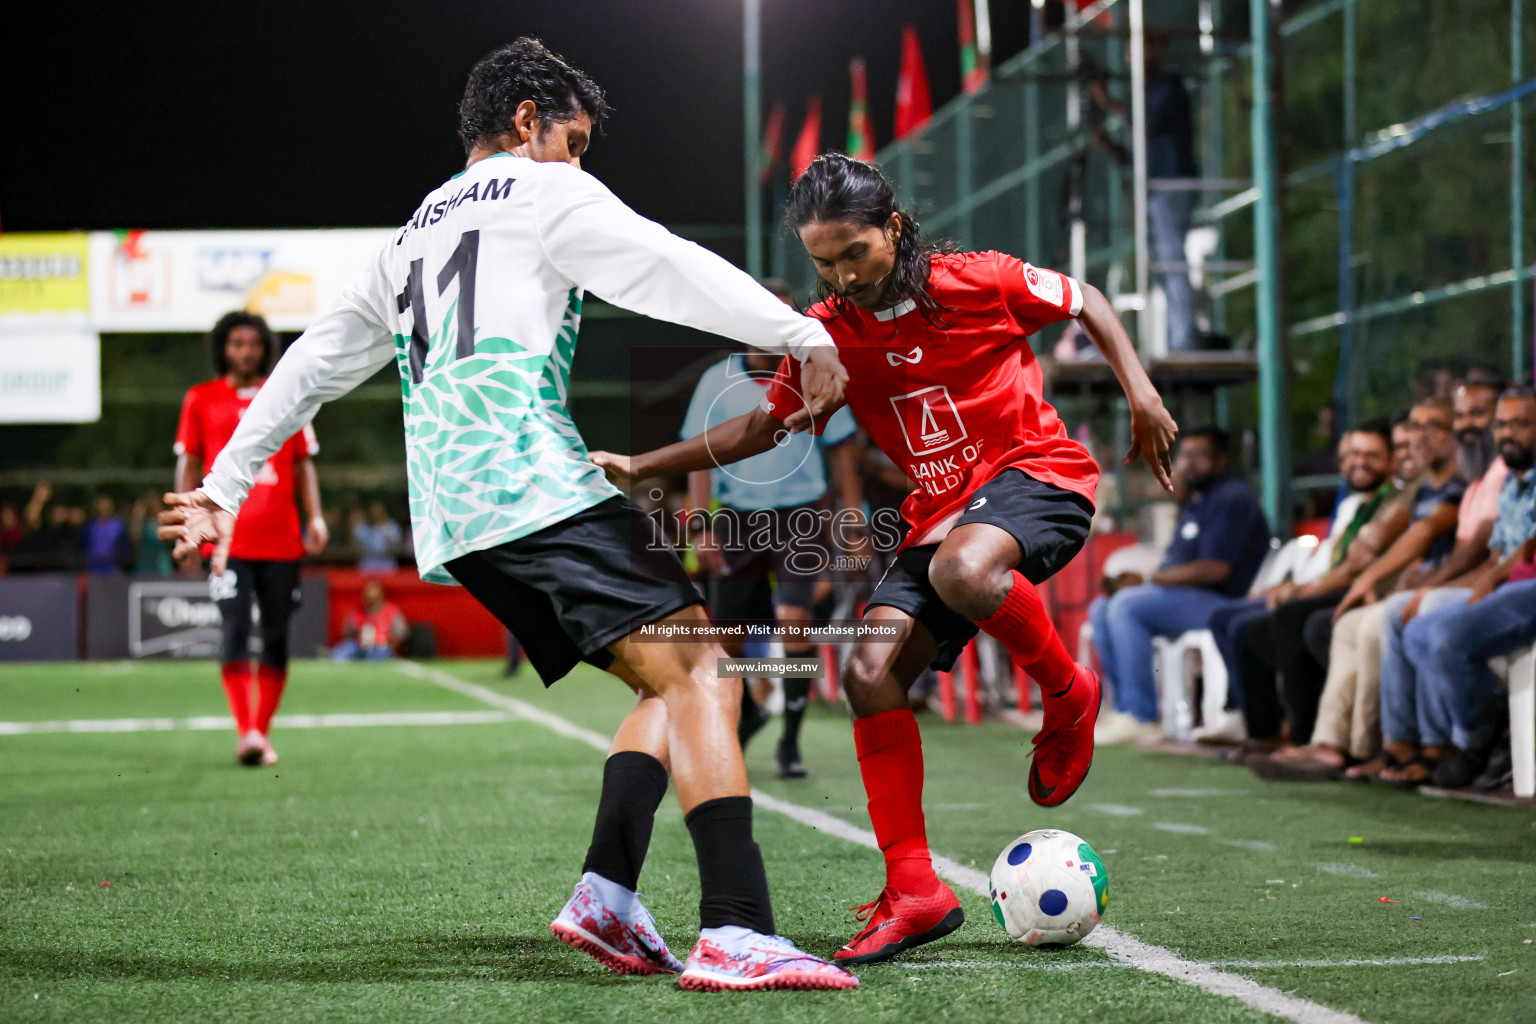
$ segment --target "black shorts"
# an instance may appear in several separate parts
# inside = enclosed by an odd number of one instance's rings
[[[581,660],[606,670],[614,659],[606,647],[643,626],[703,600],[658,524],[623,497],[614,497],[527,536],[448,561],[445,569],[512,632],[546,686],[564,676]]]
[[[286,668],[289,659],[288,634],[290,619],[300,602],[300,561],[243,559],[230,557],[224,576],[209,577],[210,594],[220,610],[222,631],[220,650],[221,664],[244,662],[249,658],[253,602],[260,614],[260,652],[258,656],[261,663],[280,669]]]
[[[812,607],[816,582],[825,574],[830,559],[822,510],[817,505],[807,504],[788,508],[744,511],[722,506],[711,518],[711,531],[722,546],[725,572],[708,583],[710,617],[719,622],[773,622],[776,606]]]
[[[1016,469],[1009,469],[976,490],[956,526],[982,522],[1003,529],[1018,541],[1024,554],[1016,569],[1036,585],[1051,577],[1075,557],[1088,539],[1094,509],[1091,503],[1080,495],[1036,480]],[[945,605],[929,582],[929,567],[939,544],[903,549],[874,590],[867,606],[886,605],[902,610],[923,624],[937,640],[937,654],[930,667],[940,671],[950,671],[965,645],[977,634],[978,626]]]

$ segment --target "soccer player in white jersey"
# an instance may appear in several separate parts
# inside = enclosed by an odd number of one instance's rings
[[[681,986],[701,990],[853,988],[855,978],[776,935],[761,854],[752,837],[752,802],[735,730],[740,682],[720,679],[701,599],[672,550],[648,546],[648,521],[593,465],[565,404],[584,290],[625,308],[791,356],[800,364],[808,398],[818,409],[840,402],[846,375],[821,324],[800,316],[720,258],[637,215],[579,167],[594,130],[609,112],[600,88],[537,41],[525,37],[488,55],[473,68],[459,111],[467,168],[430,192],[360,280],[289,348],[198,489],[168,496],[161,535],[182,550],[213,540],[215,572],[227,559],[232,523],[260,465],[326,401],[344,394],[393,359],[402,377],[410,504],[418,564],[424,579],[463,585],[514,632],[547,686],[584,660],[621,677],[639,696],[611,745],[591,848],[574,894],[551,926],[555,936],[622,973],[681,973]],[[669,952],[635,890],[670,767],[695,847],[701,880],[701,935],[684,965]],[[688,630],[699,639],[648,644],[633,634],[649,623]]]

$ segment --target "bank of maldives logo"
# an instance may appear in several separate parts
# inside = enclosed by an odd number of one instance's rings
[[[936,385],[903,396],[890,398],[911,454],[921,456],[947,448],[965,439],[967,432],[946,386]]]

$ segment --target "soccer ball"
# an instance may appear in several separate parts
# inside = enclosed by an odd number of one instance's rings
[[[1108,902],[1108,876],[1098,854],[1078,836],[1061,830],[1041,829],[1025,834],[1009,844],[998,857],[990,873],[990,895],[995,918],[1011,936],[1031,946],[1069,946],[1080,941],[1095,929]]]

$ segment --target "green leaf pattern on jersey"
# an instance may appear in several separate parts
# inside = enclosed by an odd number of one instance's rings
[[[456,358],[456,303],[450,305],[429,341],[421,384],[412,384],[408,359],[410,337],[395,335],[396,361],[402,383],[410,508],[417,559],[424,580],[453,583],[442,564],[467,553],[517,539],[619,493],[587,458],[587,450],[567,408],[569,378],[579,329],[582,297],[572,288],[558,334],[548,347],[529,347],[507,337],[476,336],[473,356]]]

